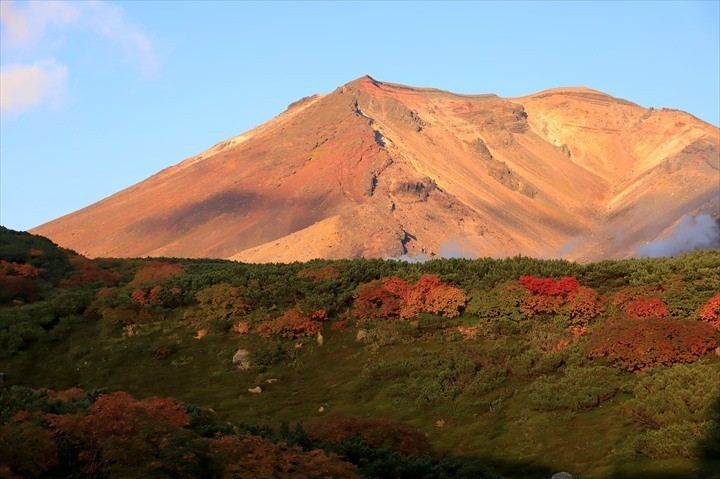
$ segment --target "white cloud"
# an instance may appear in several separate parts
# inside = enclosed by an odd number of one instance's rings
[[[3,59],[11,59],[15,64],[11,66],[2,65],[2,112],[21,112],[46,102],[57,102],[65,90],[67,83],[68,67],[53,60],[38,60],[52,56],[61,58],[66,39],[75,32],[82,31],[91,32],[107,41],[109,48],[119,52],[143,74],[152,74],[158,71],[159,61],[151,40],[141,27],[128,20],[121,7],[105,2],[94,1],[81,2],[59,1],[28,1],[0,0],[0,38]]]
[[[5,113],[21,113],[42,103],[58,104],[64,95],[66,89],[68,72],[66,67],[51,61],[38,62],[31,66],[15,65],[0,70],[0,112]]]

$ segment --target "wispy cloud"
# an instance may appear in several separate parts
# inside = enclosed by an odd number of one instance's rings
[[[159,61],[157,55],[150,39],[139,26],[126,19],[123,10],[118,6],[99,1],[82,4],[81,21],[82,25],[89,30],[109,40],[131,61],[145,74],[153,74],[159,69]]]
[[[2,1],[0,3],[0,36],[3,58],[13,58],[13,65],[3,64],[0,73],[2,77],[2,103],[0,108],[2,112],[22,112],[42,104],[56,104],[65,92],[67,83],[68,66],[48,57],[47,52],[55,50],[53,57],[62,58],[62,49],[67,38],[78,32],[90,32],[108,41],[109,45],[143,74],[150,75],[159,71],[159,60],[151,40],[140,26],[127,19],[121,7],[105,2],[94,1],[84,2],[56,1]]]
[[[33,2],[1,1],[0,6],[0,24],[2,24],[2,39],[4,48],[17,49],[28,49],[36,46],[44,37],[49,26],[67,27],[76,21],[80,14],[77,7],[82,5],[59,1]]]
[[[0,71],[0,112],[5,113],[20,113],[43,103],[57,105],[62,99],[66,91],[68,71],[66,66],[57,64],[54,60],[39,62],[29,66],[15,65],[4,68]]]

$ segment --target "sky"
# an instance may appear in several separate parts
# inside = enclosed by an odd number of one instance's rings
[[[380,81],[438,88],[464,94],[494,93],[504,97],[517,97],[561,86],[587,86],[648,107],[681,109],[717,126],[720,119],[720,1],[680,2],[388,2],[81,2],[31,2],[0,0],[0,225],[24,231],[93,203],[233,136],[264,123],[304,96],[330,91],[367,73]]]

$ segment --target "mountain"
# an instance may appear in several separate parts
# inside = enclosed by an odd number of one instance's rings
[[[707,214],[720,218],[720,130],[682,111],[646,108],[587,88],[559,88],[511,100],[492,95],[461,95],[430,88],[417,88],[377,81],[366,75],[327,94],[304,98],[264,125],[230,139],[99,202],[31,230],[86,256],[143,256],[214,257],[256,262],[283,262],[315,258],[382,257],[468,253],[484,256],[528,255],[542,257],[563,257],[584,261],[631,256],[639,245],[667,236],[683,215]]]

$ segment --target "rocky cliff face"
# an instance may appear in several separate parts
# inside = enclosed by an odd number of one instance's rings
[[[640,245],[666,235],[684,214],[720,215],[720,130],[682,111],[649,109],[585,88],[554,89],[514,100],[491,95],[458,95],[434,89],[413,88],[362,77],[328,94],[301,99],[269,123],[219,144],[105,200],[32,230],[87,256],[165,256],[229,258],[257,262],[293,261],[315,258],[394,257],[406,254],[438,255],[443,244],[458,242],[479,256],[526,255],[591,260],[629,256]]]

